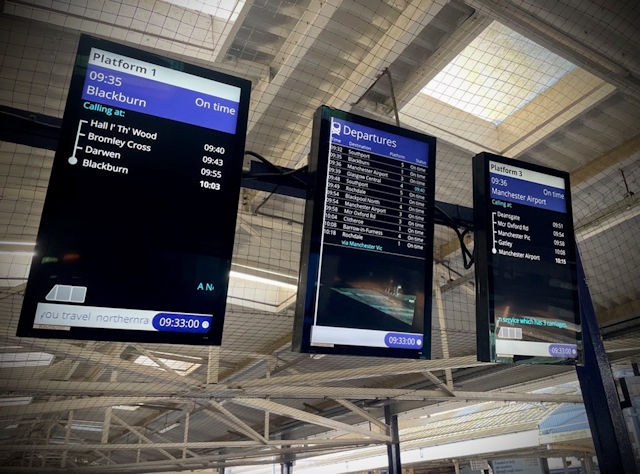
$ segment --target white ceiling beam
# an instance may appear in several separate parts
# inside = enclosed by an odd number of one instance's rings
[[[570,180],[573,188],[617,165],[628,159],[635,154],[640,153],[640,134],[639,134],[622,143],[611,150],[603,154],[592,160],[583,166],[571,172]]]
[[[18,379],[3,379],[3,389],[14,393],[35,394],[66,395],[70,396],[111,395],[127,396],[140,395],[166,397],[169,393],[176,397],[190,392],[189,388],[178,389],[177,387],[168,388],[166,384],[149,382],[120,382],[116,383],[108,382],[50,380],[39,378],[22,378]]]
[[[215,412],[210,409],[203,409],[202,411],[213,420],[221,423],[225,425],[235,434],[242,434],[247,438],[265,445],[266,443],[255,436],[254,430],[248,430],[243,427],[221,413]]]
[[[187,443],[181,442],[155,442],[151,445],[136,443],[112,443],[107,446],[97,443],[89,443],[62,445],[54,444],[45,445],[41,444],[0,444],[0,451],[23,452],[62,451],[66,450],[73,451],[86,451],[90,450],[105,451],[138,450],[177,449],[210,449],[260,447],[265,448],[265,444],[252,440],[245,441],[192,441]],[[327,447],[335,447],[368,444],[378,444],[379,440],[348,439],[338,441],[334,439],[304,439],[300,440],[274,440],[267,442],[268,446],[279,447],[285,444],[291,447],[303,447],[307,449],[314,446]],[[182,465],[185,459],[178,459]]]
[[[178,25],[172,29],[163,28],[159,31],[156,25],[149,24],[144,30],[121,26],[131,24],[131,18],[119,12],[114,15],[108,12],[102,17],[90,17],[85,15],[75,14],[54,7],[47,7],[28,0],[24,1],[8,0],[4,2],[3,13],[31,20],[43,21],[57,29],[62,28],[72,29],[93,35],[99,35],[117,42],[125,42],[137,45],[144,49],[155,48],[160,49],[159,54],[165,54],[205,67],[214,67],[222,72],[256,78],[267,76],[269,68],[258,63],[244,60],[227,60],[226,54],[252,3],[247,1],[234,23],[175,5],[171,6],[174,11],[181,10],[183,14],[173,15],[180,17]],[[211,34],[199,39],[181,37],[176,32],[193,30],[194,22],[207,21]],[[118,3],[124,7],[117,10],[126,11],[130,8],[138,9],[139,3],[135,0],[119,0]],[[157,5],[151,12],[142,5],[142,14],[158,14]]]
[[[381,429],[384,433],[388,433],[389,427],[383,422],[372,416],[365,410],[359,407],[352,402],[345,399],[335,398],[334,400],[338,403],[352,412],[357,415]]]
[[[581,395],[563,394],[548,394],[516,392],[494,391],[485,392],[459,391],[455,390],[451,393],[440,390],[419,390],[384,388],[360,388],[317,386],[292,386],[282,385],[271,387],[251,388],[246,390],[247,396],[260,397],[289,398],[293,396],[297,398],[316,398],[320,399],[324,397],[349,399],[390,400],[420,401],[431,400],[445,401],[466,400],[493,401],[555,402],[582,403]]]
[[[598,312],[598,321],[605,323],[618,321],[627,319],[631,316],[635,316],[640,315],[640,299],[636,299],[618,306]],[[629,352],[628,356],[640,353],[640,336],[636,335],[618,338],[606,341],[604,343],[607,354],[622,353]]]
[[[64,444],[69,446],[69,441],[71,436],[71,432],[74,414],[73,409],[68,412],[67,422],[65,427],[65,431]],[[62,454],[60,465],[61,468],[63,469],[67,468],[66,463],[68,455],[68,451],[66,449]]]
[[[450,354],[448,342],[447,323],[444,312],[444,303],[442,298],[442,294],[439,282],[436,281],[432,286],[433,288],[433,299],[436,307],[437,325],[432,332],[432,338],[434,333],[440,332],[440,338],[442,357],[446,359],[450,359]],[[447,383],[445,391],[450,393],[453,388],[453,377],[451,368],[447,368],[444,370]],[[434,263],[435,271],[438,265]],[[430,373],[428,370],[426,373]]]
[[[267,445],[268,440],[263,436],[242,420],[232,413],[227,409],[220,403],[210,399],[209,404],[224,415],[227,419],[231,421],[233,425],[240,429],[242,433],[246,435],[252,439],[260,442]]]
[[[135,435],[140,440],[152,446],[154,445],[154,441],[147,437],[142,432],[125,421],[116,415],[112,413],[112,418],[119,424]],[[177,459],[163,448],[157,448],[158,451],[170,459]]]
[[[586,217],[575,224],[575,235],[578,243],[593,237],[611,229],[624,222],[629,221],[637,217],[640,213],[640,195],[630,194],[622,199],[618,202]]]
[[[106,444],[109,442],[110,431],[111,423],[113,416],[113,406],[109,406],[104,409],[104,417],[102,427],[101,439],[101,443]],[[117,371],[113,370],[110,375],[110,382],[117,382]]]
[[[416,95],[448,64],[491,23],[491,19],[475,13],[453,31],[443,44],[439,46],[433,54],[425,61],[420,63],[418,67],[412,73],[397,97],[398,108],[401,109]]]
[[[430,371],[491,365],[490,363],[478,362],[475,354],[470,356],[453,357],[448,359],[422,360],[375,365],[368,367],[360,367],[326,371],[312,371],[306,374],[283,376],[273,376],[269,379],[265,378],[243,381],[233,388],[245,388],[264,386],[273,386],[310,383],[317,384],[323,382],[364,379],[387,376],[392,376],[413,373],[420,373],[426,370]]]
[[[342,83],[342,87],[336,91],[326,105],[340,109],[351,108],[386,69],[401,55],[405,48],[413,42],[425,26],[430,23],[445,4],[428,0],[415,0],[408,3],[393,25],[389,28],[382,39],[376,43],[366,56],[357,62],[357,66]],[[291,144],[283,155],[287,157],[295,157],[304,155],[303,151],[308,147],[312,127],[308,126]],[[295,168],[306,164],[306,157],[295,164]],[[280,164],[291,166],[289,162]],[[310,116],[309,125],[312,120]]]
[[[446,3],[429,0],[413,0],[407,5],[394,24],[389,27],[382,40],[378,42],[358,64],[343,84],[353,86],[344,88],[335,95],[329,105],[341,108],[348,104],[353,104],[362,96],[371,85],[403,52],[416,38],[426,26],[433,20]]]
[[[191,414],[201,410],[195,408],[195,404],[191,404],[191,411],[185,409],[184,417],[176,420],[176,422],[184,424],[184,433],[183,438],[184,444],[188,442],[189,427],[190,419]],[[154,436],[160,441],[154,441],[154,443],[159,442],[172,442],[161,433],[155,431]],[[183,450],[183,457],[187,454],[193,457],[198,457],[199,454],[185,447]],[[158,420],[159,416],[148,420]],[[117,439],[120,439],[124,436],[122,436]],[[105,449],[109,449],[106,446]]]
[[[111,406],[124,405],[136,405],[161,401],[169,403],[176,403],[177,399],[173,397],[137,397],[115,396],[111,397],[100,396],[96,397],[72,398],[72,399],[38,402],[25,405],[0,407],[0,416],[14,417],[28,416],[72,410],[78,410],[94,408],[103,408]]]
[[[208,358],[206,366],[207,375],[206,376],[206,382],[208,386],[212,384],[217,384],[219,380],[220,366],[220,346],[209,346],[208,353]]]
[[[254,3],[254,0],[246,0],[243,2],[237,2],[233,12],[238,14],[233,23],[227,20],[222,33],[218,38],[214,38],[213,59],[214,62],[224,62],[227,53],[250,10]]]
[[[89,34],[96,34],[109,37],[115,40],[132,42],[132,38],[140,38],[140,45],[153,45],[159,41],[171,44],[170,48],[179,51],[186,51],[191,53],[195,58],[213,60],[220,51],[220,47],[202,40],[197,43],[195,38],[182,39],[176,32],[193,30],[194,22],[204,19],[210,23],[209,27],[211,35],[218,35],[220,40],[218,44],[222,46],[227,35],[232,31],[229,22],[205,13],[196,12],[176,5],[171,7],[175,10],[180,10],[183,14],[174,16],[166,24],[176,23],[174,28],[168,28],[164,25],[160,31],[155,24],[147,23],[145,29],[136,29],[132,27],[125,27],[121,25],[131,25],[131,19],[126,12],[129,8],[137,9],[139,2],[128,0],[112,0],[112,3],[118,3],[121,8],[116,8],[115,14],[106,10],[102,11],[98,8],[94,9],[94,16],[89,13],[77,14],[63,7],[59,8],[55,2],[50,6],[46,6],[41,2],[25,0],[14,1],[8,0],[4,2],[4,12],[32,20],[44,21],[54,26],[77,29]],[[138,14],[153,13],[143,8]],[[221,28],[224,23],[225,27]]]
[[[577,117],[612,95],[616,90],[614,86],[581,69],[574,69],[567,74],[554,85],[540,94],[533,100],[516,111],[497,126],[498,134],[500,139],[498,155],[514,157],[523,153],[557,131]],[[538,124],[530,118],[542,115],[548,118],[542,123]]]
[[[166,364],[160,358],[155,356],[152,352],[147,350],[139,344],[133,344],[132,346],[142,355],[147,357],[159,367],[163,370],[168,372],[176,376],[182,377],[177,371]]]
[[[84,474],[97,473],[105,474],[107,473],[122,474],[126,472],[133,472],[138,473],[144,470],[156,472],[160,469],[164,471],[173,471],[177,465],[183,470],[188,469],[200,469],[210,467],[212,463],[223,462],[228,466],[255,466],[273,463],[271,456],[265,457],[264,446],[257,445],[252,447],[243,445],[241,453],[236,450],[232,451],[224,451],[219,454],[209,454],[191,458],[171,460],[145,461],[133,463],[125,463],[113,464],[109,457],[97,451],[91,451],[103,459],[105,463],[83,468]],[[372,444],[368,442],[344,440],[317,444],[310,446],[308,442],[300,443],[294,440],[294,447],[285,447],[274,445],[278,454],[297,453],[299,459],[312,456],[317,452],[324,454],[343,450],[347,448],[359,447]],[[41,467],[22,467],[20,472],[25,473],[41,474]],[[305,454],[299,453],[301,445],[305,447]],[[205,447],[201,449],[217,449],[214,447]],[[139,445],[134,445],[131,449],[139,448]]]
[[[271,67],[274,75],[273,77],[265,78],[253,88],[251,96],[252,105],[247,130],[248,136],[257,122],[261,121],[265,113],[284,85],[294,72],[300,62],[314,44],[318,36],[325,28],[341,4],[343,0],[332,0],[321,2],[311,2],[308,8],[303,14],[285,42],[283,48],[275,55],[276,59]]]
[[[337,399],[353,399],[440,400],[450,400],[454,397],[465,399],[483,400],[487,398],[486,392],[457,391],[448,389],[434,390],[417,390],[390,388],[343,387],[280,384],[248,387],[243,389],[212,385],[208,390],[197,393],[192,399],[182,395],[172,395],[165,393],[161,395],[145,397],[106,396],[110,394],[122,395],[122,391],[126,392],[132,388],[127,386],[135,385],[136,393],[144,393],[146,384],[85,382],[74,383],[49,381],[10,381],[4,385],[4,390],[19,394],[23,391],[28,394],[47,393],[58,395],[77,395],[84,385],[86,394],[97,393],[106,394],[102,397],[76,398],[63,401],[35,403],[24,407],[32,407],[24,414],[32,414],[96,407],[104,407],[120,405],[143,405],[149,401],[173,403],[177,400],[192,400],[196,402],[202,397],[214,397],[220,399],[230,399],[240,396],[276,397],[290,399],[310,398],[323,399],[330,397]],[[525,398],[529,401],[564,401],[578,402],[581,400],[573,396],[567,398],[551,395],[524,394],[517,392],[491,392],[490,400],[514,400]],[[606,341],[607,352],[619,352],[623,350],[640,350],[636,340],[627,338],[623,341]],[[5,413],[17,414],[13,407],[0,408],[0,414]],[[65,385],[70,385],[69,393],[65,391]],[[633,304],[638,308],[638,301]]]
[[[241,397],[230,400],[236,404],[270,412],[295,419],[296,420],[333,429],[363,436],[373,439],[385,442],[391,442],[390,435],[373,432],[369,430],[337,421],[274,402],[269,400],[254,398],[239,398]],[[289,444],[289,440],[286,440],[286,444]]]
[[[98,364],[100,366],[107,366],[117,370],[131,372],[151,378],[160,380],[167,384],[177,384],[183,386],[199,387],[201,382],[186,376],[182,376],[153,367],[145,366],[126,360],[116,356],[106,354],[59,340],[55,340],[31,338],[29,341],[29,346],[47,352],[55,354],[64,354],[70,358]],[[10,336],[2,339],[12,344],[19,345],[24,344],[21,338]]]
[[[422,373],[426,378],[436,385],[440,390],[442,390],[452,396],[456,396],[453,390],[449,385],[444,383],[436,376],[429,371],[426,371]]]

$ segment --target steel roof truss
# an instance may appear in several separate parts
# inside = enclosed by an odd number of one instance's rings
[[[317,415],[311,414],[307,412],[294,408],[267,400],[254,398],[235,398],[231,402],[241,405],[289,417],[300,421],[354,434],[365,436],[365,437],[384,442],[391,442],[390,435],[377,433],[370,430],[350,425]]]

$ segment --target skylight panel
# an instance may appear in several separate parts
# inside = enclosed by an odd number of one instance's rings
[[[185,376],[189,374],[202,365],[195,362],[195,360],[201,360],[193,358],[194,362],[190,362],[184,359],[192,359],[185,356],[180,356],[181,360],[169,358],[173,354],[165,353],[161,353],[166,357],[157,357],[158,360],[167,367],[173,370],[180,375]],[[134,363],[146,366],[157,367],[162,370],[166,370],[160,366],[149,357],[140,354],[134,361]]]
[[[169,3],[177,6],[201,12],[225,20],[235,21],[239,13],[246,0],[164,0]]]
[[[21,405],[26,405],[32,402],[33,397],[29,396],[23,396],[19,397],[0,397],[0,407],[16,406]]]
[[[17,352],[15,353],[0,353],[0,368],[32,367],[49,366],[54,358],[52,354],[41,352]]]
[[[551,86],[576,66],[572,63],[558,56],[498,22],[493,22],[464,49],[460,54],[429,82],[422,92],[432,97],[496,125]]]

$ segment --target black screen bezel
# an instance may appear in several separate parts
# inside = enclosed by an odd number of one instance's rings
[[[75,135],[75,128],[81,114],[83,88],[91,49],[96,48],[170,69],[230,85],[240,90],[235,133],[227,133],[233,148],[229,154],[235,162],[226,173],[224,182],[226,190],[225,194],[230,202],[229,209],[234,209],[239,197],[250,100],[251,81],[104,39],[82,34],[79,41],[65,108],[58,147],[55,156],[41,220],[41,227],[48,218],[48,209],[59,194],[51,186],[59,177],[58,169],[64,166],[67,159],[71,135]],[[72,326],[68,329],[34,328],[36,307],[41,297],[28,280],[17,330],[17,336],[46,338],[182,344],[221,345],[228,282],[237,213],[232,210],[224,210],[224,228],[217,228],[216,232],[222,235],[220,248],[207,250],[220,262],[220,279],[227,283],[220,291],[215,304],[216,308],[221,308],[222,314],[213,317],[221,320],[213,323],[209,332],[203,334],[171,331],[151,331],[124,329],[109,329]],[[37,268],[48,242],[44,242],[39,231],[31,269]],[[195,129],[194,133],[201,134],[206,133],[207,128],[188,124]],[[162,117],[151,116],[151,121]],[[179,313],[180,309],[172,309],[172,312]],[[181,312],[191,313],[188,308]],[[203,214],[202,219],[209,218]]]
[[[565,238],[567,242],[567,265],[572,291],[570,299],[575,315],[574,323],[580,328],[580,316],[577,283],[577,269],[570,180],[569,173],[539,165],[525,162],[486,152],[483,152],[473,157],[474,244],[474,251],[476,290],[476,323],[477,357],[479,361],[490,362],[502,361],[519,363],[567,365],[579,364],[582,359],[582,350],[581,331],[576,334],[577,358],[544,357],[515,354],[511,357],[501,357],[496,353],[495,340],[495,331],[496,327],[494,307],[497,266],[494,262],[491,251],[490,225],[491,219],[490,175],[489,164],[492,161],[560,178],[564,181],[566,209],[565,218]]]
[[[293,335],[293,350],[306,353],[351,355],[400,358],[429,359],[431,354],[431,310],[433,243],[433,221],[435,189],[436,138],[421,133],[322,105],[317,111],[314,117],[309,168],[309,184],[306,203],[295,321]],[[426,143],[428,147],[428,165],[426,169],[426,193],[425,224],[425,289],[423,346],[421,350],[349,345],[319,346],[310,344],[311,329],[313,324],[316,287],[320,273],[319,261],[326,194],[325,189],[328,172],[328,163],[325,157],[329,154],[331,118],[335,118]]]

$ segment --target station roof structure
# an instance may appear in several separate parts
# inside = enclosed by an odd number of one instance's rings
[[[402,126],[438,137],[435,200],[472,208],[471,157],[485,151],[566,171],[571,177],[575,234],[607,353],[615,371],[626,371],[640,356],[640,11],[636,1],[350,0],[109,0],[101,2],[68,0],[3,0],[0,5],[0,159],[0,462],[3,472],[147,473],[229,469],[231,473],[271,472],[271,465],[296,460],[295,472],[357,471],[376,467],[352,463],[384,454],[387,433],[383,410],[386,404],[398,415],[401,446],[412,466],[443,465],[452,460],[444,446],[456,446],[460,464],[476,458],[528,456],[559,457],[593,455],[594,447],[582,424],[570,435],[552,437],[553,420],[583,400],[572,366],[492,364],[476,360],[474,270],[465,269],[454,230],[443,226],[435,227],[432,360],[412,360],[300,354],[290,350],[305,206],[301,197],[241,188],[225,326],[221,347],[19,338],[16,328],[55,152],[37,135],[54,136],[62,116],[81,32],[252,80],[246,148],[285,169],[300,169],[307,165],[314,111],[322,104],[394,124],[396,112]],[[245,170],[256,158],[246,155]]]

